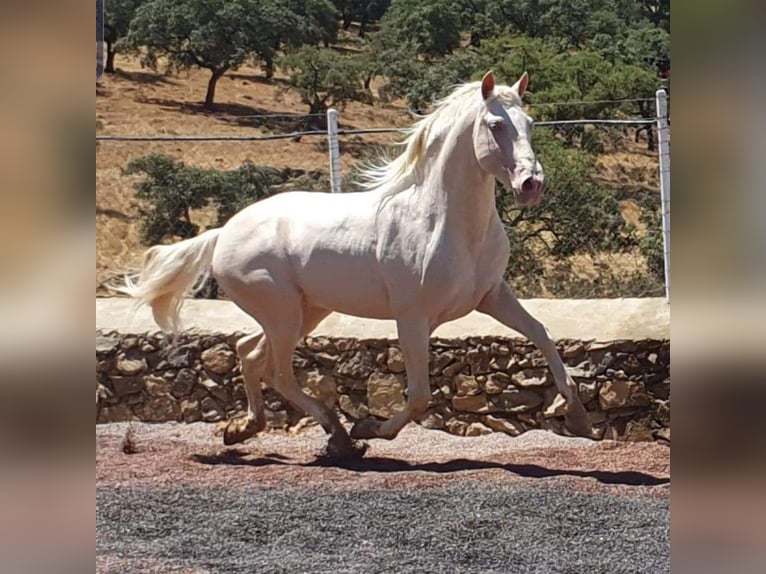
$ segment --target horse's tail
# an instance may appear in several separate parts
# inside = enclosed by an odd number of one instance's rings
[[[159,245],[149,248],[144,255],[142,267],[135,282],[132,277],[126,277],[126,285],[119,290],[138,299],[140,304],[146,304],[151,307],[155,322],[166,332],[176,332],[180,326],[180,312],[185,296],[194,291],[195,285],[201,286],[200,278],[208,276],[220,229],[211,229],[193,238],[170,245]]]

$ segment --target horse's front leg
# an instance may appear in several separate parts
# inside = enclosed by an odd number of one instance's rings
[[[428,321],[424,317],[397,319],[397,327],[400,344],[406,368],[408,397],[405,408],[387,420],[382,422],[372,418],[367,418],[357,422],[351,430],[351,437],[356,438],[378,438],[393,439],[407,423],[425,412],[428,407],[431,395],[428,369],[430,328]]]
[[[508,285],[503,281],[491,290],[478,305],[477,310],[493,317],[505,325],[517,331],[526,337],[538,347],[546,359],[553,374],[556,386],[567,402],[567,412],[565,416],[566,427],[572,432],[580,436],[593,437],[593,432],[588,420],[587,413],[579,397],[577,386],[568,374],[556,348],[545,326],[526,311],[522,306]]]

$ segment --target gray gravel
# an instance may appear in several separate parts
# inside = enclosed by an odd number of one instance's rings
[[[483,573],[646,573],[657,574],[670,571],[669,544],[669,502],[637,496],[575,492],[562,486],[521,483],[496,486],[462,482],[446,488],[411,491],[388,490],[323,493],[286,489],[177,487],[171,488],[112,486],[97,487],[97,572],[133,572],[352,573],[366,572]]]

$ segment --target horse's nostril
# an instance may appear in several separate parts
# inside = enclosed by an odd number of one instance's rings
[[[538,188],[538,182],[532,177],[528,177],[530,178],[525,179],[522,185],[521,189],[522,193],[527,194],[533,193]]]

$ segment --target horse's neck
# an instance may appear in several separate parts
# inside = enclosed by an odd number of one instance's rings
[[[483,172],[478,164],[473,149],[473,139],[469,129],[456,137],[448,135],[436,161],[432,164],[421,191],[426,201],[432,202],[442,224],[442,232],[464,242],[470,247],[480,246],[496,211],[494,189],[494,179]]]

